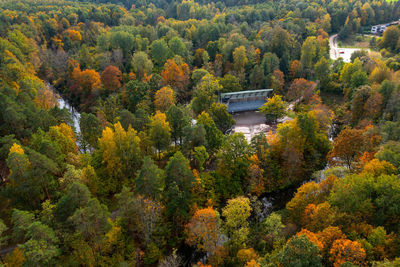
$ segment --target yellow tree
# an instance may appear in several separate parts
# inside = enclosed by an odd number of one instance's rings
[[[367,173],[371,174],[375,177],[378,177],[384,174],[388,175],[395,174],[396,174],[397,171],[395,166],[394,166],[390,163],[386,161],[381,161],[378,159],[373,159],[366,164],[364,165],[362,173]]]
[[[287,107],[287,103],[283,101],[281,96],[279,95],[274,95],[273,97],[269,98],[268,99],[268,100],[264,105],[260,107],[260,111],[264,114],[267,120],[268,121],[272,121],[270,122],[276,123],[278,119],[283,118],[281,117],[285,116]]]
[[[225,228],[226,234],[230,237],[230,241],[232,245],[234,250],[236,250],[245,245],[249,232],[249,223],[247,220],[250,215],[252,210],[249,199],[243,196],[228,200],[228,204],[222,209],[222,214],[225,218]]]
[[[35,97],[34,101],[36,105],[43,109],[48,110],[58,105],[58,101],[59,97],[51,89],[46,86],[44,86],[39,88]]]
[[[289,216],[292,221],[297,223],[302,222],[304,211],[306,207],[310,204],[315,204],[321,202],[321,198],[319,194],[318,195],[319,189],[319,185],[314,182],[311,182],[304,184],[300,187],[299,187],[294,197],[286,204],[286,208],[289,212]]]
[[[121,182],[131,178],[132,180],[141,163],[141,158],[140,139],[134,129],[130,127],[126,132],[119,122],[114,125],[114,129],[107,127],[103,130],[102,136],[99,140],[99,146],[102,157],[102,161],[105,165],[109,177],[105,180],[109,187],[108,190],[113,191],[117,190],[121,188]]]
[[[72,153],[76,154],[78,150],[78,148],[76,144],[76,137],[72,127],[64,123],[59,124],[61,125],[50,127],[48,134],[51,139],[59,144],[62,152],[66,155],[68,155],[68,153]]]
[[[189,245],[196,245],[199,250],[205,251],[211,255],[213,255],[216,253],[218,244],[218,216],[216,211],[212,207],[208,207],[208,208],[197,210],[192,217],[190,221],[186,226],[186,228],[188,235],[186,241]]]
[[[154,145],[158,152],[159,157],[160,159],[160,156],[161,150],[166,149],[169,145],[170,143],[171,129],[168,122],[166,120],[166,116],[165,114],[158,111],[157,111],[155,115],[151,117],[149,127],[150,125],[150,129],[149,131],[150,137]]]
[[[257,254],[253,248],[250,248],[246,249],[242,249],[238,251],[237,256],[238,260],[244,265],[244,264],[253,260],[257,260],[259,258]]]
[[[247,65],[248,61],[248,59],[246,55],[246,48],[243,46],[238,46],[233,52],[234,68],[236,72],[236,73],[242,82],[244,81],[245,75],[245,66]]]
[[[22,155],[24,155],[24,151],[21,146],[15,143],[14,143],[10,149],[9,151],[9,155],[13,154],[11,153],[16,153]]]
[[[156,92],[155,97],[154,103],[157,110],[160,110],[161,112],[165,112],[170,106],[174,104],[174,93],[172,89],[168,86],[169,87],[163,87]]]

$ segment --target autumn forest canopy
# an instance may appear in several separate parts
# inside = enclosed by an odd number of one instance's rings
[[[374,25],[400,20],[400,2],[381,0],[216,0],[7,0],[0,2],[0,267],[41,266],[235,266],[258,267],[359,266],[394,267],[400,264],[400,25],[392,25],[380,36],[366,35]],[[247,139],[243,133],[233,132],[236,116],[229,113],[226,105],[218,102],[220,93],[254,90],[272,87],[273,92],[258,112],[270,129]],[[340,43],[359,43],[366,38],[368,50],[359,50],[352,54],[350,62],[331,59],[329,37],[335,34]]]

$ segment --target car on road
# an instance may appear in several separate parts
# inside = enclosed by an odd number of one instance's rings
[[[345,53],[344,50],[340,49],[339,52],[339,54],[344,54]]]

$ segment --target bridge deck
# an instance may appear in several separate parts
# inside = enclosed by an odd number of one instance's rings
[[[256,110],[260,108],[265,102],[265,100],[255,100],[257,101],[241,102],[233,102],[229,103],[228,108],[228,112],[236,112],[247,111]]]

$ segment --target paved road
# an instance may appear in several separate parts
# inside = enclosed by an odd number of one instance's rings
[[[236,125],[234,127],[233,132],[242,132],[249,143],[253,137],[261,132],[265,133],[274,128],[270,125],[267,125],[265,121],[265,116],[261,113],[257,111],[248,111],[234,114],[233,116],[236,121]]]
[[[335,60],[341,57],[343,58],[344,62],[350,62],[352,61],[350,59],[353,52],[361,50],[363,49],[355,48],[338,48],[337,45],[337,39],[338,35],[337,34],[333,34],[335,35],[330,36],[329,40],[330,50],[330,55],[331,59]]]
[[[233,132],[242,132],[249,143],[253,137],[260,133],[264,133],[265,134],[270,131],[275,132],[277,124],[270,124],[266,123],[265,116],[261,112],[257,111],[248,111],[234,114],[233,117],[236,121],[236,124],[233,129]],[[278,124],[293,119],[286,116],[278,121]],[[293,110],[295,104],[291,103],[288,109]]]

